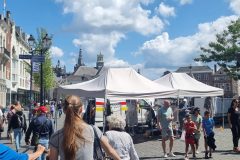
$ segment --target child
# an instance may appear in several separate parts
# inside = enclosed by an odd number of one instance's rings
[[[196,126],[194,122],[191,120],[191,116],[190,114],[186,114],[185,118],[186,120],[184,124],[185,132],[186,130],[185,141],[185,160],[188,160],[188,151],[189,145],[190,143],[193,154],[193,158],[196,158],[195,153],[195,145],[194,147],[195,142],[194,135],[194,131],[196,130]]]
[[[204,137],[205,153],[205,159],[212,158],[212,150],[215,150],[216,147],[215,142],[213,129],[214,125],[214,121],[213,118],[210,118],[210,113],[209,111],[205,111],[204,113],[204,117],[202,123],[202,125],[204,133]],[[208,145],[209,147],[209,152],[208,150]],[[208,154],[209,153],[209,156]]]

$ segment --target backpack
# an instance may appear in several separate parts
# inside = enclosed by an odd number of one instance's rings
[[[35,135],[34,133],[32,138],[31,145],[33,146],[37,146],[39,142],[39,139],[42,137],[49,137],[49,131],[50,133],[48,123],[49,120],[47,118],[46,121],[45,121],[37,127],[37,132],[35,132]],[[35,123],[36,125],[36,120]]]
[[[25,128],[24,117],[23,115],[16,114],[17,118],[17,123],[16,124],[17,128]]]

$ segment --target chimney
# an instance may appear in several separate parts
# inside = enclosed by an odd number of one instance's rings
[[[214,64],[214,73],[218,72],[217,71],[217,66],[218,65]]]

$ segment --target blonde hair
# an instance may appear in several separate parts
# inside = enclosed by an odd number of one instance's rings
[[[125,119],[120,115],[115,114],[111,114],[113,115],[107,117],[107,121],[110,128],[115,128],[123,130],[125,129],[126,123]]]
[[[83,105],[81,101],[80,97],[73,95],[69,96],[65,99],[64,107],[63,108],[66,115],[63,130],[63,142],[62,142],[64,153],[65,159],[71,160],[75,160],[76,158],[76,153],[79,147],[77,139],[84,139],[84,137],[82,135],[83,129],[85,125],[82,124],[86,124],[85,123],[79,115],[80,111],[81,110]]]

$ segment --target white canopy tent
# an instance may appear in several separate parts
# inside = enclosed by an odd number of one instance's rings
[[[191,77],[185,73],[170,73],[156,80],[155,81],[155,82],[163,85],[170,88],[178,90],[178,96],[185,97],[198,97],[217,96],[222,96],[224,93],[223,89],[207,85]]]
[[[60,94],[72,94],[77,95],[82,97],[86,97],[105,98],[105,109],[106,107],[106,99],[114,100],[131,99],[155,98],[163,98],[176,96],[176,89],[165,87],[154,82],[137,73],[134,69],[130,68],[106,68],[101,71],[98,77],[89,81],[84,82],[70,85],[60,86],[59,91]],[[105,116],[103,116],[103,126],[105,126],[106,122]],[[104,128],[103,131],[104,133]]]
[[[84,82],[70,85],[60,86],[59,92],[63,94],[73,94],[78,95],[84,97],[88,97],[103,98],[116,100],[117,99],[132,99],[155,98],[163,98],[176,96],[176,89],[171,88],[163,86],[152,81],[137,73],[134,69],[130,68],[107,68],[102,71],[98,77],[89,81]]]
[[[205,84],[199,81],[198,81],[187,74],[185,73],[170,73],[166,75],[154,81],[167,87],[169,87],[173,89],[177,89],[177,90],[178,106],[179,104],[179,97],[209,97],[220,96],[224,95],[224,90],[220,88],[215,87],[208,85]],[[178,113],[177,115],[177,120],[178,118]],[[221,107],[224,108],[224,106]]]

